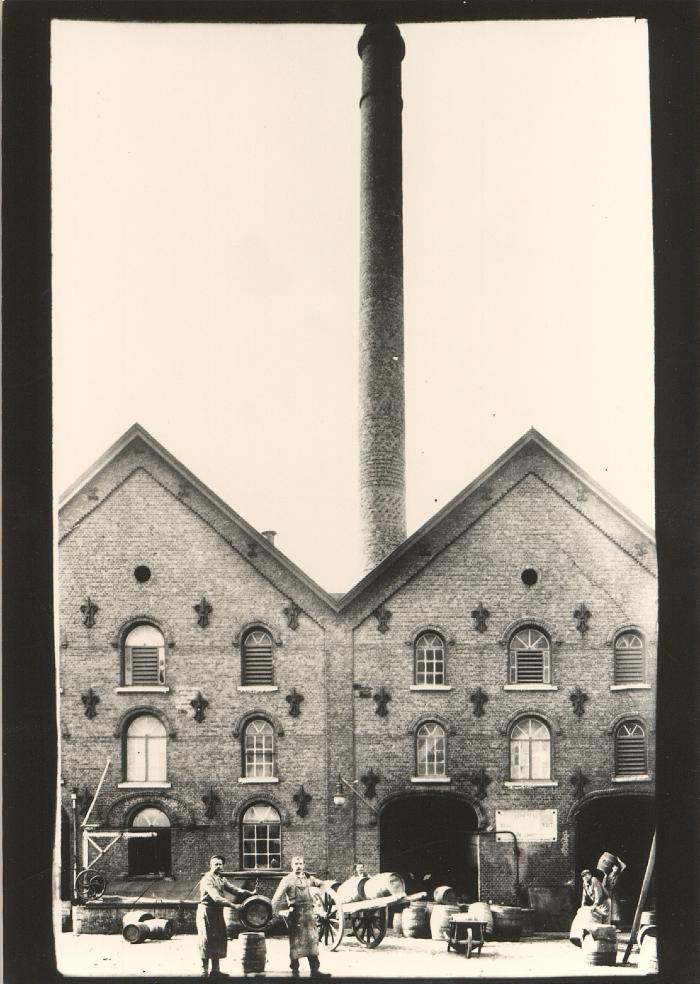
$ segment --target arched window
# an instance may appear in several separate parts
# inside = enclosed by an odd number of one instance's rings
[[[615,731],[615,772],[616,776],[639,775],[645,775],[647,771],[647,746],[645,730],[641,722],[634,720],[622,722]]]
[[[244,745],[244,776],[248,779],[266,779],[275,777],[275,756],[273,727],[267,720],[257,718],[250,721],[245,727],[243,739]]]
[[[441,777],[446,775],[446,738],[444,729],[436,722],[426,722],[418,728],[416,735],[416,777]]]
[[[163,635],[155,626],[148,624],[141,624],[132,629],[124,639],[124,668],[123,677],[124,685],[136,687],[157,686],[165,684],[165,645]]]
[[[242,643],[242,686],[269,685],[273,684],[272,638],[269,633],[261,629],[252,629],[245,634]]]
[[[133,718],[128,726],[126,734],[126,782],[162,782],[167,780],[166,751],[166,728],[156,716],[143,714]]]
[[[242,869],[279,869],[281,865],[281,825],[279,813],[270,804],[256,803],[248,808],[242,818]]]
[[[549,728],[538,718],[526,717],[516,722],[511,729],[510,740],[511,780],[549,780],[551,776],[551,738]]]
[[[509,684],[550,684],[550,646],[549,641],[542,631],[535,627],[525,627],[514,633],[510,640],[509,647]]]
[[[156,874],[169,874],[171,867],[171,832],[169,819],[163,811],[153,806],[147,806],[133,815],[130,826],[136,833],[149,833],[155,836],[128,838],[128,867],[130,876],[136,876]]]
[[[636,630],[622,633],[616,637],[614,647],[614,684],[621,685],[645,682],[645,647],[643,637]]]
[[[442,639],[437,633],[424,633],[417,638],[415,645],[415,685],[443,685],[445,681],[445,647]]]

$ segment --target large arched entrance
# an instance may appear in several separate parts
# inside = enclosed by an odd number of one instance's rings
[[[602,853],[608,851],[619,857],[628,865],[618,884],[622,926],[631,924],[645,873],[655,826],[655,805],[652,797],[630,795],[613,795],[596,798],[582,805],[576,817],[576,855],[577,877],[582,867],[594,868]],[[653,881],[645,903],[645,909],[653,909]]]
[[[478,898],[478,851],[475,833],[478,827],[478,818],[473,807],[455,796],[429,795],[408,795],[392,800],[384,806],[380,819],[380,867],[382,871],[395,871],[401,874],[406,882],[407,892],[427,891],[430,898],[435,887],[448,884],[453,887],[460,898],[472,901]]]

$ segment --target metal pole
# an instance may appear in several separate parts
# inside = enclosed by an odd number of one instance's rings
[[[76,899],[75,888],[77,879],[78,861],[78,840],[77,817],[77,791],[75,788],[71,794],[72,813],[73,845],[73,861],[72,865],[73,875],[71,889],[71,903],[75,905]]]
[[[656,832],[655,830],[652,840],[648,862],[630,934],[628,942],[621,962],[624,966],[628,959],[638,931],[641,917],[641,913],[645,902],[654,868],[655,858],[655,848]]]

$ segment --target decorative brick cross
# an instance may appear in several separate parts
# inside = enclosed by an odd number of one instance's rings
[[[378,693],[373,696],[373,698],[376,703],[376,711],[377,715],[384,717],[388,715],[387,703],[392,699],[390,695],[383,686],[379,689]]]
[[[215,816],[220,803],[220,799],[211,786],[207,793],[202,796],[202,801],[205,805],[204,815],[208,819],[213,819]]]
[[[584,502],[588,500],[588,493],[586,489],[583,485],[579,485],[577,492],[577,501]]]
[[[188,498],[190,495],[190,486],[184,481],[179,483],[178,489],[178,493],[177,493],[180,498]]]
[[[97,486],[92,486],[87,489],[87,496],[89,501],[99,501],[99,490]]]
[[[485,608],[482,602],[479,602],[478,607],[471,612],[471,616],[474,620],[476,630],[482,634],[487,628],[487,621],[490,615],[489,610]]]
[[[303,785],[300,785],[298,792],[293,795],[292,799],[297,805],[297,815],[303,818],[307,816],[308,812],[308,804],[312,801],[312,796],[305,791]]]
[[[574,611],[573,615],[576,622],[576,628],[583,636],[588,629],[588,621],[591,617],[591,613],[587,608],[583,602],[579,605],[579,608]]]
[[[389,629],[389,622],[393,613],[383,604],[373,612],[378,622],[377,628],[380,633],[386,633]]]
[[[472,773],[467,776],[468,780],[474,785],[477,798],[482,801],[488,794],[488,786],[491,784],[492,780],[488,775],[483,765],[476,772]]]
[[[86,627],[90,628],[94,627],[96,614],[99,610],[98,606],[93,602],[89,596],[86,601],[80,608],[83,618],[83,623]]]
[[[201,602],[193,607],[198,616],[197,620],[200,627],[205,628],[209,623],[209,614],[213,611],[213,607],[209,604],[203,595]]]
[[[87,693],[81,695],[82,702],[85,707],[85,716],[89,719],[93,719],[97,716],[96,706],[100,701],[99,696],[90,687]]]
[[[257,556],[257,544],[251,540],[247,540],[247,553],[249,557],[254,558]]]
[[[569,698],[572,704],[574,714],[581,719],[585,711],[585,703],[589,700],[589,696],[578,686],[569,693]]]
[[[209,701],[205,699],[198,690],[196,697],[190,701],[190,706],[194,708],[195,712],[194,717],[195,722],[202,723],[205,719],[205,710],[209,705]]]
[[[579,766],[570,777],[569,782],[573,785],[576,799],[582,798],[585,793],[585,787],[589,784],[590,780],[587,776],[586,777]]]
[[[285,698],[289,705],[289,714],[295,718],[300,715],[300,706],[304,699],[303,695],[297,692],[295,688],[292,688],[292,690]]]
[[[283,613],[286,615],[288,627],[293,630],[297,629],[299,624],[298,617],[302,610],[294,601],[290,600],[288,605],[283,609]]]
[[[373,799],[376,795],[376,787],[381,777],[370,767],[370,769],[365,774],[360,777],[365,789],[365,794],[368,799]]]
[[[485,713],[484,708],[489,699],[488,694],[480,687],[479,687],[469,695],[469,699],[473,706],[473,712],[475,716],[482,717]]]

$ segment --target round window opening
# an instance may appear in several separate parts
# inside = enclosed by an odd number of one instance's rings
[[[150,579],[151,575],[151,571],[149,567],[142,565],[137,567],[134,571],[134,575],[136,579],[139,583],[145,583]]]
[[[521,577],[522,581],[526,586],[531,587],[537,583],[538,579],[538,575],[536,571],[531,568],[527,568],[522,572]]]

